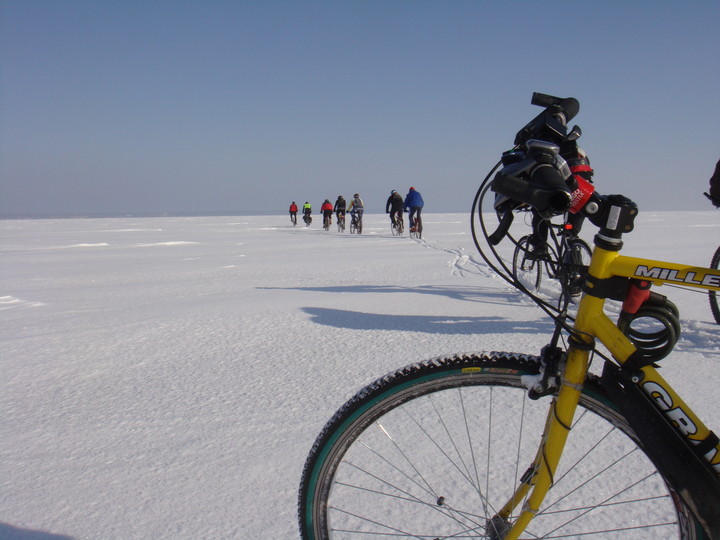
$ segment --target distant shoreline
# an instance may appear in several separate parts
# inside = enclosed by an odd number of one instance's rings
[[[6,213],[0,214],[0,220],[19,220],[42,219],[96,219],[119,218],[153,218],[176,217],[218,217],[279,215],[281,212],[273,211],[207,211],[189,212],[125,212],[103,213]]]
[[[0,221],[56,219],[105,219],[138,218],[207,217],[273,216],[287,215],[287,211],[270,210],[272,211],[224,211],[172,212],[129,212],[99,213],[0,213]],[[662,210],[646,209],[640,211],[640,215],[655,212],[671,213],[676,212],[680,213],[687,212],[715,212],[715,210]],[[440,211],[425,211],[426,214],[469,214],[469,210],[452,212]],[[383,210],[365,210],[366,215],[384,214]]]
[[[256,210],[252,211],[241,211],[214,211],[142,212],[136,212],[80,213],[0,213],[0,220],[26,220],[49,219],[96,219],[119,218],[155,218],[178,217],[223,217],[246,216],[264,216],[285,215],[289,214],[287,210],[281,211],[277,210],[263,211]],[[382,210],[378,211],[366,210],[365,214],[383,213]],[[314,216],[319,212],[313,211]],[[447,212],[450,213],[461,213],[459,212]]]

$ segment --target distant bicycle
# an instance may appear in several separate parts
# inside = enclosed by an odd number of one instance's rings
[[[710,290],[708,293],[711,310],[714,317],[716,323],[720,324],[720,307],[718,299],[718,292]],[[718,247],[712,259],[710,267],[711,268],[716,270],[720,269],[720,247]]]
[[[340,233],[344,233],[345,229],[345,214],[343,213],[338,213],[337,216],[337,224],[338,232]]]
[[[312,222],[312,217],[308,214],[304,214],[303,219],[303,220],[305,223],[306,227],[310,227],[309,226]]]
[[[394,236],[401,236],[404,231],[404,222],[402,217],[395,217],[391,220],[391,231]]]
[[[414,239],[422,239],[423,225],[422,218],[418,216],[419,217],[414,217],[411,223],[410,233],[410,237]]]
[[[351,215],[350,234],[362,234],[362,213],[352,213]]]
[[[291,221],[294,227],[295,226],[297,225],[297,217],[295,214],[291,214],[290,217]]]
[[[562,297],[577,297],[581,292],[579,283],[586,270],[592,255],[591,249],[587,243],[576,236],[571,225],[566,222],[559,224],[547,222],[549,230],[546,245],[541,248],[532,245],[532,235],[525,235],[517,241],[513,258],[513,274],[518,283],[532,293],[538,292],[544,276],[559,282]]]
[[[331,220],[330,216],[324,216],[323,223],[323,229],[328,232],[331,224]]]

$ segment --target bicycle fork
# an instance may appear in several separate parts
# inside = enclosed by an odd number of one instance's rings
[[[486,525],[486,533],[491,540],[514,540],[518,538],[538,512],[541,504],[553,484],[556,471],[571,428],[572,422],[582,391],[582,385],[588,370],[588,351],[571,348],[568,353],[567,365],[564,371],[558,394],[553,400],[549,408],[544,431],[537,453],[531,465],[520,480],[520,484],[509,500]],[[512,524],[509,519],[514,510],[524,500],[522,511]]]

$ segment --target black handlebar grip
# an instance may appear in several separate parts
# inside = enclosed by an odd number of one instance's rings
[[[512,208],[507,208],[502,214],[499,225],[495,231],[487,237],[490,244],[493,245],[498,245],[500,242],[506,235],[514,219]]]
[[[564,113],[566,118],[566,122],[568,122],[572,119],[578,114],[580,107],[579,101],[574,98],[567,98],[563,100],[560,106]]]
[[[537,202],[533,206],[542,213],[547,213],[552,215],[556,215],[567,211],[571,204],[572,199],[570,191],[566,183],[559,172],[553,165],[547,164],[541,164],[534,168],[531,174],[531,182],[538,190],[535,195]]]
[[[540,163],[533,168],[530,175],[531,183],[536,187],[548,190],[568,190],[567,186],[561,175],[553,164],[547,163]]]
[[[565,117],[565,122],[568,122],[578,114],[580,106],[578,100],[572,97],[566,98],[561,98],[537,92],[534,92],[531,100],[531,104],[541,106],[547,108],[557,108]]]
[[[513,200],[530,205],[543,216],[549,216],[558,215],[568,210],[571,204],[572,198],[569,189],[553,166],[548,164],[535,167],[530,180],[509,174],[504,174],[503,171],[498,172],[493,182],[493,190]],[[500,236],[504,222],[493,235],[495,237]]]
[[[538,92],[533,92],[531,104],[544,107],[548,107],[557,103],[557,101],[561,99],[554,96],[549,95]]]

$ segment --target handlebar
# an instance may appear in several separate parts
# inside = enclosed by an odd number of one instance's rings
[[[544,111],[539,114],[517,133],[514,144],[518,147],[522,147],[531,139],[538,139],[551,141],[558,144],[564,140],[567,133],[567,124],[578,114],[580,105],[577,99],[571,97],[561,98],[536,92],[532,95],[531,104],[545,107]]]
[[[520,203],[526,204],[532,207],[545,217],[549,217],[561,214],[568,210],[572,201],[571,192],[558,172],[551,164],[541,164],[534,167],[528,177],[517,176],[512,174],[503,174],[502,171],[495,177],[492,190]]]
[[[580,212],[600,229],[600,234],[609,244],[616,245],[622,234],[632,231],[637,208],[634,202],[620,195],[600,196],[589,182],[572,174],[560,151],[570,159],[577,155],[576,141],[580,134],[580,129],[576,126],[568,133],[567,124],[579,111],[579,102],[574,98],[562,98],[535,92],[530,103],[546,108],[516,134],[514,149],[503,154],[503,168],[495,174],[491,187],[496,194],[495,209],[500,219],[500,226],[489,238],[493,245],[498,244],[508,231],[512,222],[512,210],[527,204],[545,219],[569,211],[576,213]]]
[[[496,200],[496,207],[509,205],[503,202],[508,200],[529,205],[545,217],[561,214],[568,210],[572,201],[571,195],[572,177],[566,162],[559,154],[559,146],[543,141],[531,140],[526,143],[528,154],[519,154],[523,159],[502,168],[496,175],[491,189],[503,198],[502,202]],[[512,160],[518,160],[517,154],[512,154]]]
[[[555,108],[564,115],[566,124],[578,114],[580,105],[577,99],[571,97],[569,98],[560,98],[537,92],[534,92],[531,100],[531,104],[548,108]]]

